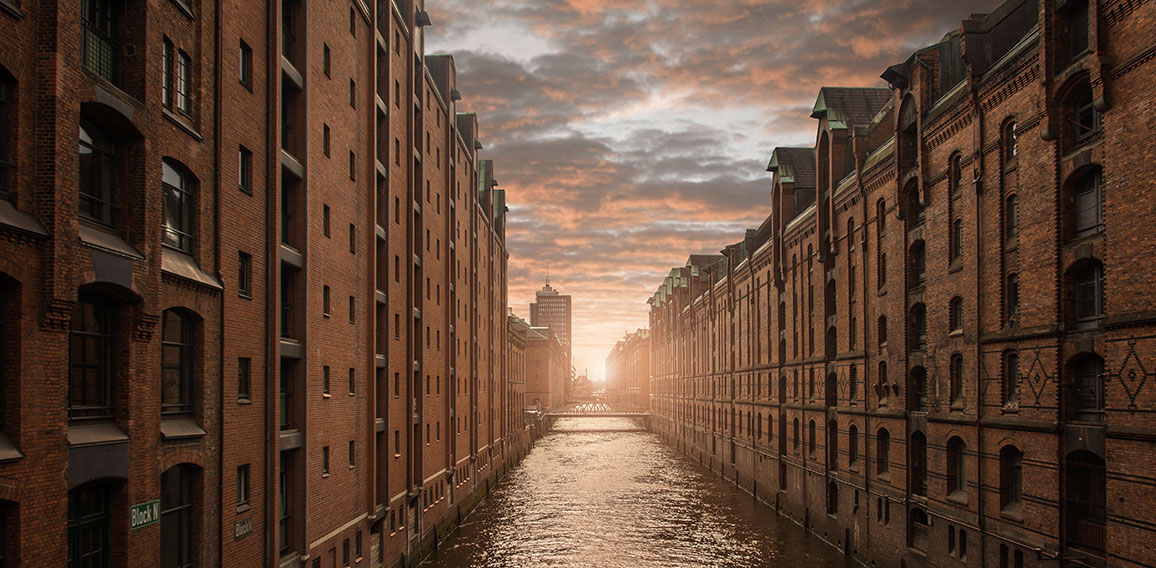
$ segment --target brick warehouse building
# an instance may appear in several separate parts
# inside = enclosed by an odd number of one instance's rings
[[[459,112],[453,59],[424,55],[423,27],[431,23],[420,2],[403,0],[327,5],[290,0],[262,3],[90,0],[65,5],[34,0],[0,0],[0,467],[0,566],[392,566],[414,560],[468,508],[527,442],[519,423],[501,419],[525,387],[507,364],[505,197],[494,178],[492,161],[479,160],[478,117]]]
[[[648,409],[650,401],[651,352],[649,330],[639,329],[632,333],[628,333],[612,348],[605,361],[605,372],[607,397],[609,402],[633,409]]]
[[[694,256],[670,273],[650,300],[653,367],[652,425],[670,441],[846,553],[874,566],[1150,566],[1156,563],[1156,527],[1147,516],[1156,499],[1152,466],[1156,447],[1156,291],[1149,280],[1156,243],[1145,224],[1155,211],[1153,154],[1145,140],[1156,125],[1149,85],[1156,74],[1156,5],[1150,2],[1009,0],[990,14],[973,16],[941,40],[882,73],[890,88],[821,88],[811,115],[818,122],[813,148],[776,148],[768,164],[774,182],[767,221],[717,256]]]

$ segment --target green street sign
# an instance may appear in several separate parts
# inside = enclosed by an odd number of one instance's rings
[[[161,510],[159,500],[154,500],[145,503],[134,505],[130,508],[130,530],[134,530],[154,524],[159,522]]]

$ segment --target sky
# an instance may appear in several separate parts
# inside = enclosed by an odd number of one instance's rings
[[[509,304],[515,313],[529,320],[529,304],[548,276],[552,287],[573,296],[573,353],[576,372],[602,379],[606,354],[625,333],[648,326],[648,300],[672,266],[682,266],[689,255],[715,253],[761,223],[770,212],[770,175],[764,169],[774,147],[813,144],[818,122],[808,117],[820,86],[886,86],[879,76],[887,66],[907,59],[914,50],[936,42],[971,14],[995,10],[996,0],[532,0],[426,0],[433,25],[426,29],[426,53],[452,53],[458,68],[459,111],[479,112],[482,158],[495,160],[495,174],[508,199]]]

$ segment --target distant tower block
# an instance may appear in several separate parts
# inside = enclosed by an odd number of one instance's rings
[[[571,295],[561,295],[557,290],[553,289],[548,282],[536,294],[536,302],[530,304],[531,325],[535,327],[548,327],[553,330],[563,345],[569,360],[572,360],[571,315]]]

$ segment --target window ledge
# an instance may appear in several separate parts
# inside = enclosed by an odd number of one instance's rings
[[[961,329],[956,329],[949,332],[948,336],[951,337],[959,337],[963,335],[963,330]]]
[[[111,422],[104,422],[69,426],[67,435],[69,446],[79,446],[98,445],[125,442],[129,441],[129,436],[115,424]]]
[[[21,232],[47,238],[48,234],[42,223],[33,215],[16,209],[14,205],[8,201],[4,200],[0,200],[0,224],[7,226]],[[4,0],[0,0],[0,6],[4,6]]]
[[[165,108],[163,112],[164,117],[193,138],[198,141],[203,141],[204,137],[200,133],[188,120],[186,117]]]
[[[322,478],[328,478],[330,477],[330,473],[323,473],[322,476]]]
[[[967,506],[967,495],[966,491],[955,490],[950,493],[946,497],[948,501],[957,504]]]
[[[0,432],[0,463],[5,463],[18,460],[24,457],[24,455],[7,436]],[[1,4],[4,0],[0,0]]]
[[[1010,504],[1001,509],[999,514],[1001,518],[1023,523],[1022,503],[1013,503],[1015,504]]]
[[[197,19],[191,8],[187,3],[182,0],[172,0],[172,3],[177,6],[184,15],[190,19]]]
[[[17,20],[24,19],[24,13],[8,0],[0,0],[0,12],[6,12]]]
[[[80,222],[78,226],[78,235],[81,242],[89,246],[136,260],[145,260],[144,255],[109,229],[96,227],[86,222]]]
[[[163,440],[177,440],[199,438],[206,435],[206,431],[191,418],[178,418],[174,419],[162,419],[161,424],[161,435]]]
[[[322,393],[322,398],[328,399],[332,398],[332,395],[329,393]]]
[[[251,398],[243,398],[239,397],[237,401],[238,406],[239,405],[243,405],[247,406],[253,404]]]
[[[244,513],[250,510],[251,507],[249,503],[245,503],[245,504],[238,505],[236,508],[236,513],[239,514]]]
[[[162,262],[161,267],[163,271],[173,275],[216,290],[224,290],[221,282],[214,277],[204,272],[198,265],[191,255],[162,246]]]

